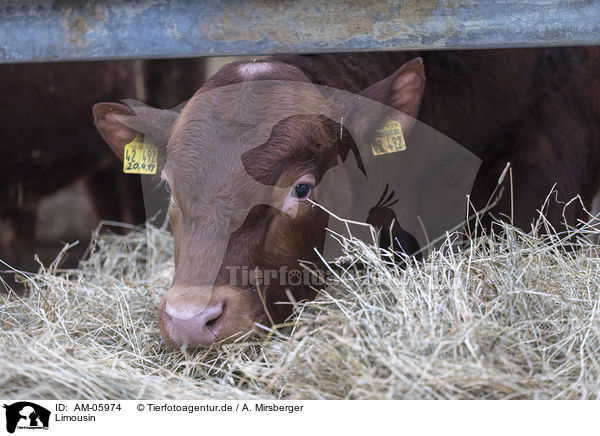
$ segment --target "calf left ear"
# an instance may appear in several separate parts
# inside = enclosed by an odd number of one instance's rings
[[[93,106],[94,122],[99,132],[117,155],[123,161],[124,147],[139,134],[144,135],[144,140],[149,142],[162,149],[167,145],[172,125],[177,117],[178,113],[174,111],[157,109],[132,100],[122,100],[127,104],[113,103],[99,103]]]
[[[390,107],[398,111],[393,114],[393,118],[400,123],[405,136],[410,131],[419,112],[425,84],[425,73],[422,59],[418,57],[406,63],[391,75],[373,84],[364,90],[361,95]],[[364,110],[359,107],[354,107],[349,115],[351,120],[359,125],[358,129],[364,133],[368,130],[378,128],[377,123],[386,122],[377,118],[379,114],[373,112],[373,106],[366,104]]]
[[[127,106],[123,104],[103,102],[95,104],[93,108],[94,123],[99,132],[121,161],[123,159],[124,149],[126,144],[132,141],[137,136],[138,132],[118,121],[118,116],[133,116],[134,112]]]

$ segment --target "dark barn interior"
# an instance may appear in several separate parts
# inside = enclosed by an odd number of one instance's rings
[[[4,157],[0,163],[0,258],[5,262],[0,269],[8,286],[14,286],[13,270],[35,271],[39,266],[35,254],[45,266],[53,261],[65,243],[79,241],[61,262],[61,268],[74,268],[85,252],[93,230],[104,220],[136,225],[146,220],[139,176],[122,174],[122,164],[106,145],[94,126],[91,108],[96,102],[135,99],[156,107],[170,108],[188,99],[201,85],[205,78],[205,59],[188,59],[0,64],[0,79],[3,104],[0,108],[0,148]],[[123,232],[125,228],[105,226],[108,231]]]

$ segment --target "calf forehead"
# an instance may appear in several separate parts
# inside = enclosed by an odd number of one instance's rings
[[[192,119],[181,124],[180,130],[175,131],[168,148],[166,171],[173,188],[182,202],[191,203],[215,203],[223,207],[227,204],[232,206],[247,198],[252,189],[257,190],[259,183],[249,177],[242,161],[243,153],[269,138],[267,128],[261,136],[259,128],[252,130],[231,124],[219,119],[207,120]]]
[[[168,147],[168,165],[183,169],[195,170],[196,175],[203,176],[207,174],[223,176],[236,173],[242,168],[241,158],[246,152],[267,142],[273,132],[273,128],[283,120],[302,114],[324,114],[332,117],[336,111],[331,104],[312,84],[284,81],[257,81],[255,82],[243,82],[214,89],[194,96],[183,109],[173,128]],[[306,130],[306,123],[294,123],[288,129]],[[268,68],[263,66],[257,68]]]

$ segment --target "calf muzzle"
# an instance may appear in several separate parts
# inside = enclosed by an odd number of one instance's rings
[[[242,309],[248,307],[248,293],[229,286],[220,286],[215,288],[207,287],[173,287],[167,291],[161,300],[158,311],[160,328],[164,338],[168,343],[182,349],[187,349],[207,347],[217,342],[231,339],[252,330],[254,315]]]

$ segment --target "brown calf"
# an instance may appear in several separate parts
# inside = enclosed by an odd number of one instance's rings
[[[249,331],[255,322],[282,322],[290,313],[289,301],[315,297],[308,283],[291,284],[276,280],[261,289],[249,283],[232,283],[232,271],[286,271],[298,269],[299,258],[322,266],[315,249],[322,249],[329,216],[310,202],[321,179],[352,151],[342,124],[307,108],[299,115],[281,116],[295,103],[285,86],[275,85],[257,96],[249,92],[257,81],[301,82],[343,89],[394,108],[400,114],[397,119],[406,134],[411,130],[414,117],[443,133],[484,160],[471,196],[477,208],[484,206],[508,160],[513,164],[514,224],[527,229],[551,188],[556,185],[558,193],[547,213],[551,223],[560,229],[563,211],[560,204],[579,194],[588,208],[599,185],[600,150],[597,139],[600,133],[600,56],[595,48],[535,49],[424,53],[394,53],[308,56],[278,55],[257,63],[231,63],[220,70],[192,97],[175,121],[175,114],[163,114],[152,122],[153,140],[161,149],[161,177],[172,189],[170,217],[175,240],[175,273],[172,286],[160,301],[159,314],[161,331],[168,342],[181,347],[207,346]],[[96,127],[121,159],[124,147],[138,132],[120,116],[133,114],[133,110],[122,104],[102,103],[94,107]],[[409,254],[418,248],[418,242],[394,223],[390,207],[398,202],[386,190],[368,218],[375,225],[384,219]],[[503,196],[494,212],[511,216],[510,196]],[[581,210],[570,206],[563,215],[573,224],[581,215]],[[347,113],[354,121],[369,120],[369,113]],[[237,94],[213,93],[238,83]]]

